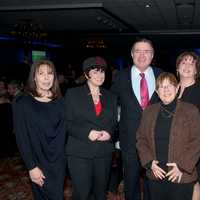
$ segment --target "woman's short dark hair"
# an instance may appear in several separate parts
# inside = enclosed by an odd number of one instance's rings
[[[94,67],[90,67],[84,70],[84,74],[88,77],[91,78],[89,76],[89,72],[94,69],[97,69],[95,70],[105,72],[106,71],[106,67],[102,66],[92,66]]]
[[[46,65],[51,69],[54,76],[53,84],[50,90],[52,93],[51,99],[55,99],[60,97],[61,95],[61,94],[58,82],[56,71],[54,64],[49,60],[41,60],[32,64],[29,75],[27,87],[27,92],[31,93],[33,96],[37,97],[41,97],[41,94],[38,93],[37,88],[35,81],[35,76],[39,69],[41,65]]]
[[[199,56],[194,52],[190,51],[186,51],[182,53],[177,57],[176,62],[176,68],[177,70],[180,64],[184,59],[186,57],[192,57],[195,62],[196,69],[197,73],[196,78],[198,78],[200,74],[200,61]]]

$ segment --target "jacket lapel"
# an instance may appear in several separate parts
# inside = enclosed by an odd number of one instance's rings
[[[155,137],[154,139],[155,135],[155,128],[157,119],[160,109],[160,103],[156,104],[156,106],[154,112],[151,113],[150,124],[149,122],[151,129],[148,131],[150,131],[151,139],[153,146],[152,144],[153,148],[153,152],[155,158],[156,157],[156,153],[155,142]]]
[[[83,97],[82,101],[85,108],[86,111],[87,109],[87,115],[92,116],[90,117],[95,119],[96,117],[96,116],[94,104],[92,98],[92,96],[90,92],[89,88],[87,84],[86,84],[82,87],[84,87],[83,93]]]
[[[138,108],[139,107],[142,112],[142,109],[136,97],[132,87],[131,74],[131,67],[127,72],[127,76],[126,85],[127,85],[125,89],[127,88],[127,94],[131,97],[129,98],[133,100],[132,101],[135,107],[136,104]]]
[[[150,104],[151,104],[155,103],[159,101],[159,98],[156,92],[157,91],[154,91],[150,99]],[[158,76],[159,76],[162,71],[157,68],[153,67],[152,66],[153,72],[155,79],[156,80]]]
[[[92,95],[90,94],[90,90],[87,84],[84,87],[84,99],[83,97],[84,102],[84,106],[87,108],[88,112],[87,112],[91,117],[91,118],[95,120],[95,121],[104,117],[105,117],[106,113],[106,110],[108,110],[108,106],[110,106],[108,104],[109,100],[105,92],[104,93],[104,89],[100,88],[100,92],[101,94],[100,98],[102,109],[102,110],[99,116],[96,116],[95,106],[93,102]]]
[[[100,119],[104,118],[104,116],[105,118],[107,114],[106,114],[109,109],[110,111],[110,102],[109,104],[110,100],[108,96],[107,96],[103,88],[100,89],[101,94],[100,99],[102,107],[102,110],[99,116],[97,117]]]

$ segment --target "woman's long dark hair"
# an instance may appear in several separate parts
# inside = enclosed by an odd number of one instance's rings
[[[52,93],[51,99],[56,99],[62,96],[61,95],[61,94],[58,82],[56,71],[54,64],[49,60],[40,60],[40,61],[33,63],[30,70],[27,86],[27,90],[26,91],[35,97],[41,97],[41,94],[38,93],[37,88],[35,81],[35,76],[39,69],[41,65],[46,65],[48,66],[50,70],[52,70],[54,77],[53,84],[50,90]]]

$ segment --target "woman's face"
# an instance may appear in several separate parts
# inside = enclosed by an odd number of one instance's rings
[[[37,90],[38,91],[42,92],[43,91],[48,91],[52,88],[54,79],[54,74],[52,70],[48,65],[44,64],[42,64],[38,69],[37,71],[36,69],[35,77],[34,79],[36,84]]]
[[[191,56],[190,55],[183,57],[183,59],[182,60],[177,68],[178,74],[179,72],[180,79],[183,78],[192,78],[194,79],[197,73],[196,66],[196,60],[193,60],[195,59]]]
[[[88,77],[86,76],[87,79],[89,83],[95,87],[98,87],[102,85],[105,79],[105,71],[103,71],[100,69],[95,68],[97,69],[92,69],[90,70],[88,75],[90,76]]]
[[[161,82],[163,83],[160,83],[157,91],[156,91],[159,97],[163,103],[167,105],[168,104],[172,102],[175,98],[178,90],[178,87],[175,86],[171,83],[170,83],[169,79],[165,79]]]

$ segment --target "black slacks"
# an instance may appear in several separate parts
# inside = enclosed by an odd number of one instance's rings
[[[106,200],[106,195],[111,164],[111,155],[107,157],[105,157],[88,159],[86,158],[80,158],[72,156],[68,156],[68,165],[71,178],[72,182],[73,192],[73,200],[90,200],[93,194],[93,196],[95,200]]]
[[[170,181],[157,181],[149,180],[149,188],[150,192],[151,200],[190,200],[192,199],[193,189],[194,183],[181,184],[169,182]]]
[[[123,172],[122,161],[121,150],[115,150],[115,152],[113,154],[112,160],[112,164],[110,174],[109,180],[108,191],[115,193],[117,192],[118,187],[120,183],[123,179]]]
[[[133,155],[128,153],[122,152],[122,156],[124,172],[124,185],[125,199],[128,200],[141,200],[141,193],[140,182],[140,178],[141,166],[138,159]]]

